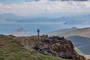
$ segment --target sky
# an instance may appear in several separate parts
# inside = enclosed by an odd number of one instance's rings
[[[88,1],[64,1],[56,0],[58,1],[42,0],[0,0],[0,26],[3,26],[4,23],[4,25],[7,24],[18,24],[22,25],[31,24],[53,24],[57,25],[55,24],[64,25],[89,25],[90,23],[90,2]],[[4,29],[2,28],[0,27],[0,29]],[[4,28],[6,28],[5,26]]]
[[[79,2],[81,1],[77,2],[73,2],[71,1],[65,2],[67,1],[63,2],[59,1],[58,0],[53,2],[52,1],[44,0],[39,0],[41,1],[35,0],[36,1],[32,0],[0,0],[0,14],[9,13],[14,14],[18,16],[34,17],[49,17],[53,18],[54,17],[66,16],[70,15],[68,16],[77,15],[81,15],[89,13],[88,14],[90,13],[90,2],[89,1]]]
[[[59,14],[64,15],[62,14],[67,15],[63,13],[69,13],[70,14],[75,13],[73,14],[78,13],[82,13],[80,14],[84,13],[89,12],[90,8],[90,2],[85,1],[87,2],[75,2],[77,3],[73,2],[57,2],[59,1],[51,2],[46,0],[36,1],[31,1],[27,2],[23,0],[18,0],[20,1],[16,0],[11,0],[13,1],[9,0],[0,0],[0,13],[10,13],[22,16],[31,16],[31,17],[36,15],[37,16],[44,16],[45,17],[47,15],[53,17],[50,15],[58,15]]]

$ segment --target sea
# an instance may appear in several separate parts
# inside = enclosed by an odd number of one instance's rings
[[[28,32],[28,33],[32,35],[37,33],[37,29],[40,29],[40,33],[43,34],[45,33],[54,31],[63,29],[75,27],[79,28],[90,27],[90,25],[68,25],[54,24],[0,24],[0,34],[6,34],[10,33],[15,30],[22,28]]]

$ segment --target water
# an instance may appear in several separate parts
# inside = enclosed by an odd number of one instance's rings
[[[71,36],[73,37],[68,37],[67,39],[72,41],[75,47],[76,47],[83,53],[87,55],[90,55],[90,38],[78,36]]]
[[[69,28],[74,27],[89,27],[89,25],[68,25],[54,24],[0,24],[0,34],[6,34],[11,32],[15,30],[20,28],[24,28],[29,34],[36,34],[37,29],[40,29],[42,34],[43,33],[54,31],[56,30]]]

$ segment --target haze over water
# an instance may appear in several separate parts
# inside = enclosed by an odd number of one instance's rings
[[[75,27],[80,28],[89,27],[89,25],[67,25],[53,24],[32,24],[20,25],[8,24],[4,25],[6,24],[2,24],[1,26],[0,24],[0,34],[6,34],[10,33],[15,30],[22,28],[28,32],[30,34],[36,34],[37,29],[40,29],[41,30],[41,34],[42,33],[50,32],[62,29],[70,28]]]

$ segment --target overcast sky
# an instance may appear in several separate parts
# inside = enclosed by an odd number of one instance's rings
[[[55,18],[65,16],[75,16],[79,17],[77,16],[88,15],[89,14],[90,16],[90,2],[88,1],[81,2],[81,1],[76,2],[70,1],[65,2],[67,1],[61,2],[60,0],[59,2],[57,1],[51,2],[53,1],[43,0],[39,0],[41,1],[37,0],[33,1],[29,0],[0,0],[0,14],[5,14],[5,13],[9,14],[7,13],[14,14],[17,16],[32,17],[30,18],[34,17],[32,18],[38,17]],[[2,21],[6,23],[5,21],[0,19],[0,21]],[[61,21],[60,23],[62,23]]]
[[[26,15],[35,16],[35,15],[38,16],[43,14],[44,16],[45,14],[49,15],[53,15],[54,13],[54,15],[58,13],[66,13],[64,12],[73,13],[78,13],[79,12],[80,13],[85,12],[89,12],[90,10],[90,2],[85,1],[87,2],[70,2],[72,1],[66,2],[57,2],[59,1],[51,2],[46,0],[42,0],[37,2],[38,1],[26,2],[23,0],[0,0],[0,13],[13,13],[19,15],[24,15],[28,16]]]

